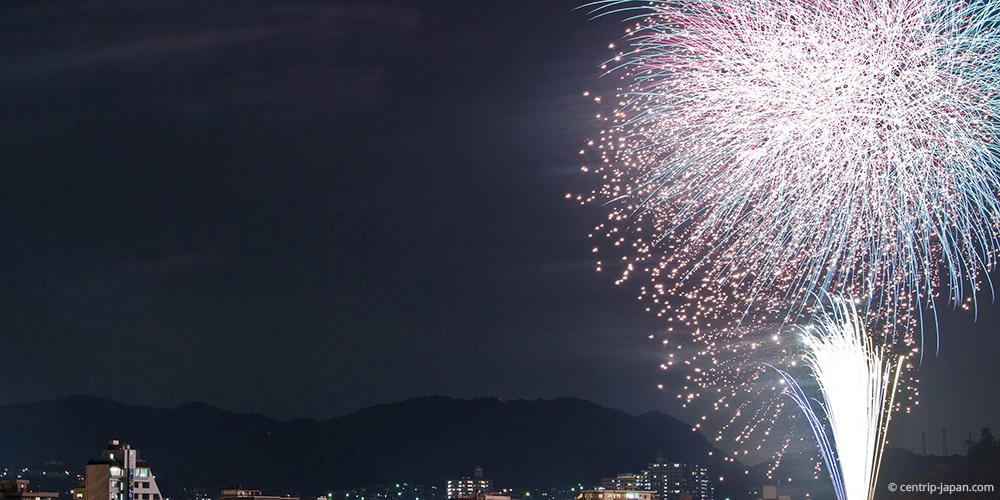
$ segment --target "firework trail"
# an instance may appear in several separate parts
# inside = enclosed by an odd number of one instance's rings
[[[874,493],[895,396],[905,357],[891,355],[886,348],[872,341],[853,303],[836,296],[830,298],[830,307],[816,317],[814,324],[801,329],[801,339],[804,346],[806,364],[823,397],[819,416],[803,390],[787,372],[778,370],[786,384],[785,394],[797,404],[807,419],[820,447],[821,454],[831,477],[838,500],[871,499]]]

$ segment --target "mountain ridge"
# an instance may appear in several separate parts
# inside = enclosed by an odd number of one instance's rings
[[[693,432],[688,424],[657,411],[634,415],[577,398],[503,400],[496,397],[463,399],[440,396],[427,396],[369,407],[350,414],[324,419],[279,420],[253,413],[237,413],[195,401],[168,408],[134,405],[88,395],[74,395],[59,399],[0,406],[0,464],[8,467],[59,461],[76,470],[99,453],[108,439],[116,438],[134,445],[149,462],[165,488],[205,488],[211,490],[240,482],[267,490],[311,494],[375,484],[408,481],[419,484],[439,484],[447,478],[467,475],[473,467],[483,466],[499,487],[546,487],[593,482],[620,472],[637,471],[661,452],[670,460],[701,464],[722,475],[742,475],[743,466],[723,462],[703,435]]]

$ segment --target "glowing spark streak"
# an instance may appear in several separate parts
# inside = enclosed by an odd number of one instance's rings
[[[825,426],[800,387],[788,373],[777,370],[787,383],[786,393],[802,410],[816,438],[839,500],[872,499],[879,472],[896,391],[905,358],[901,356],[894,362],[885,348],[871,340],[853,303],[833,296],[830,308],[818,315],[813,325],[801,329],[801,339],[804,345],[806,364],[810,369],[822,396],[821,411],[829,427]]]

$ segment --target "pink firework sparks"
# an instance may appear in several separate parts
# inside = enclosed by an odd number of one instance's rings
[[[995,268],[1000,240],[998,133],[1000,128],[1000,36],[996,30],[998,7],[987,4],[936,0],[699,0],[688,2],[598,1],[597,13],[624,11],[640,13],[629,33],[631,46],[608,63],[625,82],[601,145],[607,184],[590,199],[612,200],[612,222],[600,228],[622,238],[631,233],[642,262],[656,278],[665,275],[682,282],[726,284],[747,310],[762,296],[793,311],[819,292],[841,292],[869,298],[869,307],[885,318],[909,317],[919,303],[932,305],[941,289],[954,304],[973,299],[988,270]]]

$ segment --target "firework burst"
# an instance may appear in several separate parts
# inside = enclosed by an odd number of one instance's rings
[[[898,324],[920,320],[914,309],[924,303],[932,308],[939,289],[955,304],[973,299],[988,271],[995,266],[1000,245],[1000,223],[998,138],[1000,131],[1000,30],[995,29],[1000,7],[990,3],[937,0],[696,0],[689,2],[604,1],[593,4],[599,13],[638,9],[640,16],[629,30],[630,49],[619,52],[607,65],[626,82],[599,145],[606,164],[597,170],[608,182],[588,199],[613,202],[609,222],[597,228],[624,245],[631,234],[638,260],[621,274],[625,280],[641,265],[660,286],[646,294],[665,294],[662,279],[721,291],[746,316],[758,300],[770,301],[763,308],[798,316],[810,297],[830,291],[868,298],[867,310],[886,316],[887,334],[894,337]],[[692,318],[718,305],[705,302]]]
[[[598,157],[582,170],[598,177],[600,187],[574,199],[607,207],[607,219],[594,227],[591,237],[606,238],[612,248],[594,246],[598,269],[617,273],[616,285],[640,278],[638,298],[667,323],[661,340],[669,353],[661,368],[686,370],[677,398],[686,406],[705,399],[714,411],[731,415],[719,431],[735,434],[736,457],[759,451],[782,413],[782,379],[772,382],[762,359],[788,370],[799,360],[784,328],[824,309],[816,297],[843,295],[866,298],[855,315],[868,348],[905,352],[897,369],[905,394],[895,407],[907,411],[917,403],[909,358],[923,357],[924,306],[932,313],[940,300],[974,310],[977,290],[990,288],[987,272],[996,267],[1000,244],[1000,4],[983,1],[929,0],[606,0],[588,4],[593,15],[631,15],[626,44],[602,68],[622,81],[614,100],[587,95],[612,109],[597,116],[603,130],[588,144]],[[786,433],[774,457],[774,470],[793,437]]]

